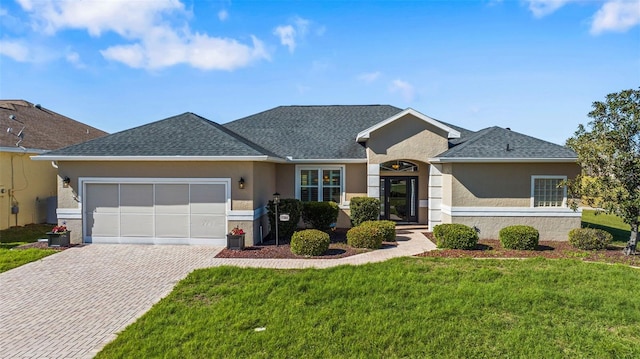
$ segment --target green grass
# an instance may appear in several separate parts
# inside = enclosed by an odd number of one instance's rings
[[[41,249],[9,250],[23,244],[35,242],[39,239],[47,236],[44,234],[52,229],[51,225],[32,224],[27,226],[10,228],[0,231],[0,273],[40,259],[57,252],[56,250]]]
[[[481,358],[507,357],[518,358],[625,358],[640,357],[640,302],[636,300],[640,287],[640,271],[627,266],[586,263],[574,260],[486,260],[419,258],[399,258],[385,262],[354,267],[346,266],[322,270],[280,270],[221,267],[195,271],[177,285],[174,291],[128,328],[98,354],[97,358]],[[262,326],[267,330],[254,331]]]
[[[582,227],[587,227],[605,230],[613,235],[613,241],[619,244],[628,242],[630,237],[630,228],[629,224],[624,223],[622,219],[616,216],[603,213],[596,214],[596,210],[583,210],[582,215]]]

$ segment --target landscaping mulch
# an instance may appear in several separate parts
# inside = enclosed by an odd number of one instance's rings
[[[302,256],[292,253],[290,249],[290,242],[280,240],[277,247],[275,243],[275,239],[269,239],[260,244],[248,247],[243,250],[235,250],[224,248],[215,258],[258,258],[299,259],[303,258],[326,259],[334,259],[346,257],[370,251],[366,249],[353,248],[346,243],[346,235],[347,229],[339,228],[330,233],[331,243],[327,252],[321,256]],[[383,243],[383,246],[395,246],[395,243]]]
[[[54,246],[50,247],[48,246],[48,242],[42,241],[43,242],[39,241],[37,242],[29,243],[22,245],[14,247],[13,249],[17,250],[24,249],[35,248],[44,249],[59,250],[61,251],[72,247],[83,246],[76,244],[72,244],[68,246]]]
[[[606,250],[583,250],[577,249],[571,246],[568,241],[540,241],[538,247],[534,250],[513,250],[503,248],[499,240],[488,240],[484,239],[478,241],[476,248],[472,250],[464,250],[444,249],[431,251],[416,255],[423,257],[460,258],[524,258],[541,257],[554,259],[561,258],[580,259],[586,261],[590,261],[625,264],[636,266],[640,266],[640,254],[627,256],[622,252],[625,247],[617,245],[610,245]],[[434,243],[433,233],[427,232],[423,234]]]

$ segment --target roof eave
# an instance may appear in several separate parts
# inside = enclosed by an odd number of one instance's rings
[[[286,162],[282,159],[277,157],[267,156],[76,156],[48,155],[44,154],[30,157],[34,160],[51,161],[135,161],[253,161],[276,162]]]
[[[577,162],[577,158],[573,157],[574,158],[487,158],[453,157],[449,158],[445,157],[437,157],[429,159],[429,163],[573,163]]]
[[[319,163],[344,164],[351,163],[367,163],[367,158],[345,158],[323,159],[308,159],[294,158],[288,155],[285,160],[289,163],[312,163],[310,164]]]

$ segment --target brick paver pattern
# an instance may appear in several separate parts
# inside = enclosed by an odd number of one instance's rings
[[[435,245],[417,230],[398,230],[398,247],[384,249],[339,259],[223,259],[213,258],[222,248],[205,246],[103,245],[94,244],[70,249],[0,274],[0,358],[92,358],[125,327],[132,323],[172,290],[175,284],[195,269],[224,265],[273,268],[325,268],[340,265],[355,265],[386,260],[395,257],[412,255],[435,249]]]

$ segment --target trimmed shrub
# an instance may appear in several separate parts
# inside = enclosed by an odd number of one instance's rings
[[[505,249],[527,250],[534,250],[538,246],[539,236],[539,232],[534,227],[522,225],[507,226],[499,231],[499,238],[502,245]]]
[[[600,229],[590,228],[577,228],[569,231],[569,243],[576,248],[586,250],[597,250],[606,249],[608,245],[612,242],[613,237],[610,233]]]
[[[290,220],[286,222],[279,221],[278,225],[278,235],[280,239],[290,239],[296,229],[301,217],[302,207],[302,202],[296,199],[281,199],[278,209],[278,215],[285,213],[289,214]],[[268,202],[267,211],[272,237],[275,238],[275,206],[272,200]]]
[[[329,230],[332,224],[336,223],[339,212],[339,207],[337,203],[333,202],[303,202],[302,218],[305,223],[312,226],[313,228],[324,231]]]
[[[351,223],[353,227],[359,226],[361,224],[366,221],[374,221],[380,218],[380,201],[378,198],[364,197],[355,197],[350,199],[350,211]]]
[[[382,229],[378,226],[374,225],[360,225],[360,226],[349,229],[346,236],[347,238],[347,244],[351,246],[356,248],[360,248],[377,249],[381,247],[384,238],[384,234]]]
[[[476,247],[478,240],[478,233],[472,228],[462,224],[450,223],[452,224],[441,224],[434,227],[433,232],[437,246],[441,248],[458,249],[473,249]]]
[[[396,235],[395,228],[396,224],[394,221],[384,220],[377,220],[375,221],[368,221],[362,222],[360,226],[373,226],[378,227],[378,229],[382,231],[383,235],[383,241],[390,242],[396,242]]]
[[[291,251],[295,254],[309,256],[319,256],[323,254],[328,250],[330,243],[330,238],[328,233],[313,229],[309,229],[296,232],[292,235],[290,246]]]

